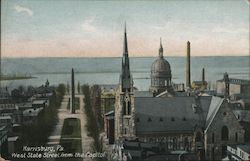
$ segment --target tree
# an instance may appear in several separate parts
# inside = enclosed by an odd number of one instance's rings
[[[80,82],[78,80],[78,86],[77,87],[78,93],[80,93],[81,87],[80,86]]]
[[[69,83],[67,81],[67,88],[66,86],[67,90],[66,88],[68,94],[69,94],[70,86],[69,88]]]

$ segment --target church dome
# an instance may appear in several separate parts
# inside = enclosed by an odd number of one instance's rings
[[[154,61],[151,67],[151,71],[153,75],[153,73],[157,74],[155,73],[164,74],[162,75],[166,77],[166,75],[171,75],[171,71],[169,62],[162,57],[162,58],[160,57]]]
[[[159,93],[171,88],[171,79],[172,77],[171,72],[171,68],[169,63],[165,58],[164,60],[163,53],[163,49],[162,44],[160,41],[159,56],[153,63],[151,67],[151,85],[150,90],[154,92]]]

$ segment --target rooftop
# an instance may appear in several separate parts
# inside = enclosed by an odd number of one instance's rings
[[[135,91],[134,93],[134,97],[153,97],[153,93],[149,91]]]
[[[144,97],[135,97],[135,103],[136,111],[135,115],[136,119],[136,132],[139,134],[169,132],[169,133],[181,131],[192,132],[197,125],[204,127],[205,125],[207,115],[210,104],[212,97],[201,97],[197,98],[193,96],[187,97],[154,97],[150,98]]]
[[[46,103],[46,100],[33,100],[33,102],[31,103],[36,104],[42,104]]]

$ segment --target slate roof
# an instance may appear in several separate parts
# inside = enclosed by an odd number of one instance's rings
[[[208,128],[212,122],[218,111],[223,102],[224,99],[219,97],[215,97],[213,96],[211,101],[208,113],[206,119],[206,129],[208,129]]]
[[[144,134],[151,133],[149,134],[158,133],[175,133],[179,131],[181,132],[185,131],[188,133],[193,132],[196,126],[204,127],[208,110],[212,96],[208,97],[199,97],[198,99],[195,97],[154,97],[150,98],[144,97],[135,97],[135,104],[136,130],[137,134]]]
[[[135,91],[134,93],[134,97],[153,97],[153,93],[149,91]]]

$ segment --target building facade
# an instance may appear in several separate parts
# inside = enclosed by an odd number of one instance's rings
[[[192,154],[197,154],[200,160],[208,159],[209,160],[219,160],[225,156],[226,148],[227,144],[236,144],[244,142],[244,130],[232,111],[232,104],[228,101],[227,97],[223,98],[215,96],[200,96],[194,93],[188,95],[182,91],[181,94],[173,90],[171,79],[171,67],[167,60],[164,59],[162,43],[160,43],[159,56],[153,63],[151,69],[151,85],[149,91],[134,91],[133,80],[130,70],[129,63],[126,29],[125,28],[124,39],[124,47],[122,61],[122,67],[119,86],[116,92],[115,103],[115,114],[114,118],[115,126],[115,141],[127,140],[136,141],[142,143],[150,143],[158,146],[159,152],[167,154],[179,151]]]
[[[123,138],[134,138],[135,136],[135,132],[134,115],[135,111],[134,110],[134,106],[133,81],[132,76],[130,72],[129,58],[128,54],[128,50],[127,37],[126,28],[125,26],[124,39],[124,44],[122,62],[122,67],[121,71],[119,87],[116,93],[115,112],[115,137],[116,139]]]

